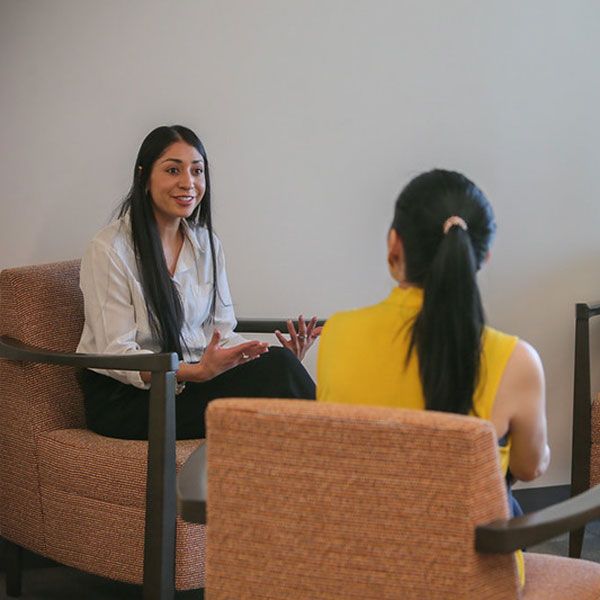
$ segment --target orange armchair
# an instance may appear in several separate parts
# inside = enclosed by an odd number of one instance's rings
[[[174,371],[177,367],[176,354],[111,357],[73,354],[79,339],[83,322],[83,303],[79,288],[79,260],[5,270],[0,273],[0,472],[0,535],[10,543],[13,569],[7,573],[7,590],[10,595],[21,594],[20,553],[23,547],[63,564],[109,578],[144,585],[144,598],[173,598],[174,590],[204,587],[204,525],[191,525],[175,518],[175,473],[198,444],[197,440],[175,442],[174,399]],[[153,372],[149,442],[119,440],[101,436],[85,429],[82,393],[76,377],[77,368],[88,367],[148,370]]]
[[[572,497],[594,486],[600,484],[600,397],[592,400],[591,383],[590,334],[590,320],[600,314],[600,303],[576,303],[574,369],[573,408],[572,437],[571,492]],[[585,529],[581,528],[569,534],[569,555],[576,558],[581,556]]]
[[[368,600],[451,600],[509,599],[538,600],[590,600],[600,598],[600,565],[586,561],[525,552],[526,586],[520,590],[513,551],[525,543],[535,543],[576,527],[600,514],[600,490],[594,489],[579,497],[531,515],[509,520],[505,485],[499,466],[496,436],[490,424],[475,418],[442,413],[296,401],[231,399],[212,402],[207,412],[207,442],[194,455],[194,460],[207,456],[207,515],[206,600],[269,598],[273,600],[337,600],[341,598]],[[185,467],[179,483],[181,513],[202,518],[202,501],[206,493],[200,479],[192,489],[184,485]]]
[[[176,520],[175,476],[200,440],[175,441],[175,420],[174,371],[177,367],[176,354],[114,356],[74,354],[83,327],[83,300],[79,287],[79,260],[2,270],[0,274],[0,535],[9,542],[10,553],[6,583],[9,596],[21,595],[21,548],[25,548],[68,566],[116,580],[143,585],[144,599],[172,599],[176,590],[204,588],[205,527]],[[76,370],[89,367],[153,371],[148,442],[106,438],[86,429],[82,396]],[[286,328],[283,320],[248,319],[239,321],[237,331],[263,333]]]

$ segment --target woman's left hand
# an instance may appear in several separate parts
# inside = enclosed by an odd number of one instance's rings
[[[282,346],[288,349],[296,355],[299,360],[302,360],[308,350],[319,336],[323,327],[316,327],[317,317],[314,317],[307,323],[301,314],[298,319],[298,329],[296,329],[292,320],[287,320],[287,327],[290,338],[288,340],[278,329],[274,332]]]

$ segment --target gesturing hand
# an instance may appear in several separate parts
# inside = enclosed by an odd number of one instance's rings
[[[250,341],[228,348],[222,348],[219,344],[221,337],[220,331],[215,330],[210,342],[206,348],[198,366],[202,371],[202,380],[209,380],[226,371],[241,364],[248,362],[257,358],[262,354],[268,352],[268,342]]]
[[[323,327],[316,327],[317,317],[311,318],[307,325],[304,318],[301,314],[298,319],[298,331],[291,320],[287,320],[287,328],[290,336],[289,340],[285,338],[282,333],[278,330],[274,332],[277,338],[283,346],[293,352],[299,360],[302,360],[308,350],[319,336]]]

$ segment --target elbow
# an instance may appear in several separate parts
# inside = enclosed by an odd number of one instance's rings
[[[546,445],[543,454],[536,462],[532,462],[528,464],[516,465],[511,464],[510,469],[515,478],[521,481],[532,481],[543,475],[546,471],[550,463],[550,448]]]
[[[542,475],[546,470],[539,467],[532,469],[522,469],[514,473],[511,468],[511,472],[517,480],[527,482],[532,481],[536,479]]]

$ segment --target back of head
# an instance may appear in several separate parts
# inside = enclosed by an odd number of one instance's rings
[[[409,354],[416,349],[419,361],[420,375],[427,409],[466,414],[471,410],[479,373],[481,342],[484,325],[484,313],[475,276],[487,256],[495,231],[495,221],[491,206],[479,188],[461,173],[437,169],[417,176],[402,190],[396,204],[392,227],[403,240],[406,282],[424,289],[423,307],[413,324]]]

